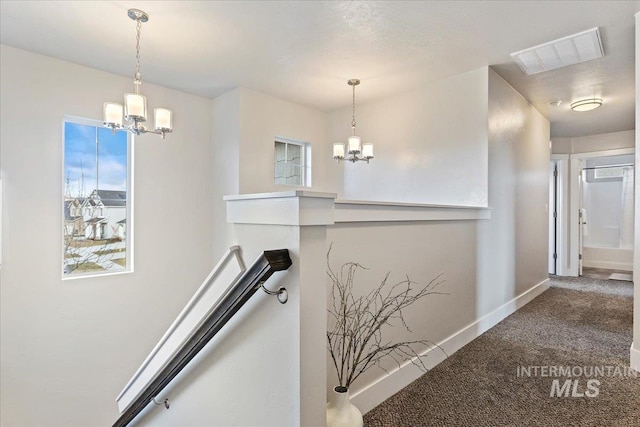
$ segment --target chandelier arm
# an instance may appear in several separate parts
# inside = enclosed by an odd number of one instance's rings
[[[359,157],[353,154],[349,157],[334,157],[334,160],[336,160],[338,164],[342,161],[346,161],[350,162],[355,163],[359,161],[364,161],[368,164],[370,163],[370,159],[374,157]],[[158,132],[152,132],[155,133],[160,133]]]

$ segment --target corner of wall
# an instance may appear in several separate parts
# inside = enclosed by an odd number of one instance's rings
[[[634,369],[640,371],[640,269],[640,215],[637,214],[640,212],[640,173],[637,172],[640,165],[640,150],[636,149],[635,158],[636,173],[635,178],[635,224],[634,259],[633,273],[634,283],[634,310],[633,339],[635,351],[631,351],[631,359]],[[640,124],[640,12],[635,15],[635,65],[636,115],[636,130]],[[635,144],[636,148],[640,148],[640,132],[635,132]]]
[[[482,315],[490,311],[502,303],[528,290],[548,277],[547,253],[548,249],[548,214],[544,211],[549,199],[548,190],[550,123],[519,93],[492,69],[489,73],[488,122],[489,152],[489,205],[492,209],[492,220],[478,225],[477,278],[479,299],[477,303],[477,312]],[[521,198],[517,194],[528,194],[527,198]]]
[[[301,189],[317,191],[333,191],[326,183],[325,165],[330,159],[330,150],[326,149],[326,128],[327,116],[325,112],[270,95],[245,88],[239,88],[239,157],[240,161],[239,178],[239,192],[244,193],[253,193],[272,192],[295,189]],[[311,156],[312,171],[312,187],[296,187],[277,185],[274,180],[274,140],[277,136],[310,144],[314,152]]]
[[[223,196],[239,194],[239,157],[240,135],[240,88],[235,88],[211,100],[212,110],[212,117],[211,144],[213,148],[212,168],[215,170],[212,197],[212,215],[213,227],[212,244],[213,254],[215,259],[222,255],[232,243],[232,226],[226,221],[226,206],[223,200]]]

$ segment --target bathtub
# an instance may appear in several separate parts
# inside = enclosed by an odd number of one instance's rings
[[[583,246],[583,266],[588,267],[629,271],[633,271],[633,249],[627,249],[600,247]]]

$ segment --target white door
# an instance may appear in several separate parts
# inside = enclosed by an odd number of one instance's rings
[[[579,198],[578,225],[579,223],[578,231],[579,243],[578,248],[579,252],[578,257],[578,275],[581,276],[583,275],[583,256],[584,234],[584,228],[586,224],[586,219],[584,213],[584,183],[586,178],[583,167],[583,162],[580,162],[579,173],[580,176],[579,181]]]
[[[551,160],[549,174],[549,202],[548,206],[549,220],[549,245],[548,270],[549,274],[557,275],[558,273],[558,219],[558,161],[554,160]]]

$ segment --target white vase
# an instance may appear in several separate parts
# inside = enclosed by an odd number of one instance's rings
[[[335,387],[327,405],[327,427],[363,427],[363,417],[361,413],[350,401],[349,396],[349,392],[347,388],[338,386],[339,387]]]

